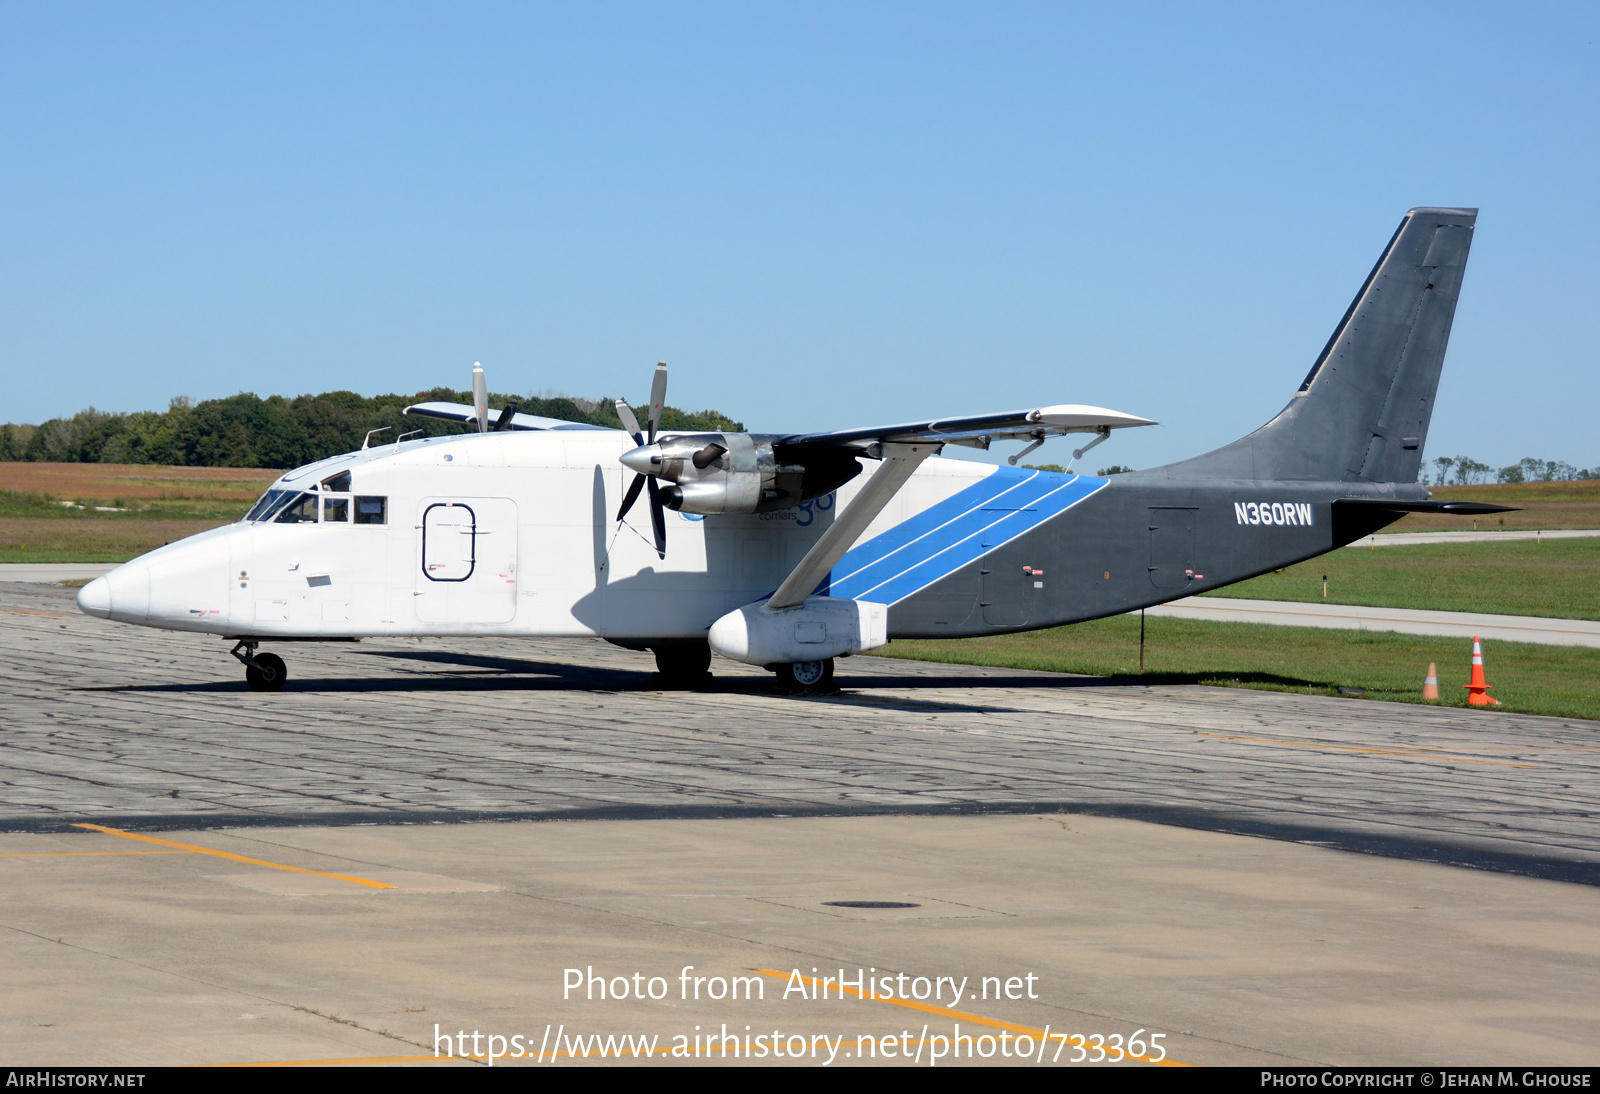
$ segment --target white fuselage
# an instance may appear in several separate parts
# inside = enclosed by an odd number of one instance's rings
[[[702,637],[718,617],[772,593],[877,466],[867,459],[862,474],[832,495],[777,512],[700,518],[667,511],[667,553],[661,560],[650,541],[650,510],[642,498],[620,526],[614,516],[633,473],[618,462],[634,441],[621,431],[572,430],[472,434],[415,441],[339,456],[287,472],[271,489],[318,495],[304,509],[321,517],[298,523],[249,519],[183,540],[139,557],[85,587],[78,602],[91,614],[154,627],[240,636],[315,638],[448,635],[599,636],[624,640]],[[866,531],[874,536],[993,472],[992,466],[930,458]]]

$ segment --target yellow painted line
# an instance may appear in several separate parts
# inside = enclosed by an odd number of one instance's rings
[[[1412,746],[1420,751],[1465,752],[1504,751],[1567,751],[1600,752],[1600,747],[1580,746],[1557,746],[1519,745],[1517,746],[1463,746],[1447,748],[1443,746]]]
[[[191,854],[196,852],[185,850],[167,850],[161,851],[68,852],[28,853],[0,853],[0,858],[17,857],[83,857],[106,856]]]
[[[72,613],[60,613],[33,611],[14,609],[0,609],[2,611],[12,614],[21,614],[62,618],[73,618]]]
[[[237,1063],[209,1065],[219,1067],[279,1067],[361,1065],[408,1062],[467,1061],[473,1057],[395,1056],[390,1057],[325,1059]]]
[[[975,1024],[1029,1035],[1044,1041],[1046,1031],[912,1000],[896,999],[875,999],[857,989],[830,983],[829,988],[846,991],[862,1000],[888,1004],[971,1022]],[[1148,1057],[1129,1053],[1123,1049],[1124,1056],[1128,1059],[1168,1067],[1184,1067],[1195,1066],[1168,1057],[1155,1061]],[[759,974],[786,981],[790,979],[792,975],[773,970],[753,969]],[[813,977],[802,977],[814,988],[821,988],[822,981]],[[1053,1037],[1073,1037],[1079,1034],[1057,1034]]]
[[[205,1065],[215,1067],[282,1067],[356,1065],[409,1062],[481,1062],[490,1059],[487,1055],[434,1055],[253,1062]],[[611,1053],[598,1049],[585,1053],[566,1050],[546,1050],[541,1061],[547,1062],[559,1058],[582,1059],[618,1057],[672,1056],[676,1050],[671,1046],[662,1046],[649,1051],[636,1053],[630,1048]],[[692,1050],[686,1052],[678,1051],[678,1058],[692,1061],[697,1060],[736,1059],[742,1063],[749,1063],[755,1057],[743,1054],[741,1045],[741,1056],[723,1055],[720,1047],[712,1049],[703,1047],[698,1057]],[[540,1063],[541,1055],[529,1049],[521,1056],[497,1056],[497,1060],[524,1063]],[[865,1035],[856,1037],[853,1043],[859,1054],[862,1044],[871,1044],[876,1038]],[[906,1043],[912,1046],[930,1046],[934,1038],[910,1040]],[[1027,1027],[1007,1026],[1008,1029],[1027,1031]],[[1194,1066],[1186,1064],[1170,1064],[1170,1066]],[[1069,1043],[1067,1047],[1077,1049],[1077,1045]]]
[[[1302,742],[1254,738],[1241,736],[1201,732],[1197,732],[1197,736],[1264,744],[1325,750],[1403,756],[1443,762],[1483,764],[1525,769],[1531,769],[1534,765],[1521,764],[1449,755],[1431,755],[1426,752],[1415,750],[1381,749],[1308,742]]]
[[[226,859],[285,871],[337,879],[376,889],[390,889],[396,887],[390,884],[352,876],[319,871],[247,857],[200,846],[180,843],[137,834],[93,824],[78,823],[73,826],[131,839],[164,845],[187,851],[207,854]]]

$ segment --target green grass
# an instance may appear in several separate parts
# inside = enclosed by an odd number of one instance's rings
[[[132,519],[114,514],[70,517],[12,518],[0,520],[0,563],[114,563],[123,562],[161,546],[226,523],[222,520],[172,519]]]
[[[155,498],[93,497],[63,499],[51,494],[26,491],[0,490],[0,520],[28,519],[43,520],[207,520],[216,523],[227,523],[241,518],[253,502],[193,495]],[[101,511],[100,507],[122,511],[118,512]]]
[[[1367,689],[1366,700],[1418,702],[1428,663],[1437,662],[1442,705],[1465,706],[1472,643],[1465,639],[1148,617],[1146,621],[1146,672],[1139,677],[1139,618],[1135,615],[1012,635],[956,640],[898,640],[875,654],[912,659],[1141,679],[1154,684],[1201,684],[1337,696],[1339,686]],[[1489,709],[1600,719],[1600,649],[1494,642],[1485,646],[1487,677],[1503,707]]]
[[[1518,507],[1514,512],[1471,518],[1441,514],[1410,514],[1385,530],[1393,532],[1518,529],[1600,528],[1600,480],[1440,487],[1430,488],[1430,496],[1436,500],[1481,501]]]
[[[128,499],[80,499],[81,508],[64,506],[50,494],[0,490],[0,563],[120,563],[168,543],[238,519],[247,511],[250,502],[189,496]],[[124,512],[97,512],[96,505],[113,506]]]
[[[1346,549],[1204,595],[1224,597],[1600,620],[1600,537],[1589,539],[1428,545]],[[1321,577],[1329,576],[1327,600],[1323,601]]]

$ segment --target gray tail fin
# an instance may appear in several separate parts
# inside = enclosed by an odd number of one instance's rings
[[[1477,209],[1417,208],[1408,212],[1291,402],[1274,419],[1247,436],[1212,453],[1146,472],[1171,478],[1309,480],[1391,483],[1416,483],[1432,409],[1477,213]]]

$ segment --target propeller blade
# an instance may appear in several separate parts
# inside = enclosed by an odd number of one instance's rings
[[[619,398],[614,402],[619,417],[625,428],[632,436],[637,446],[643,446],[645,442],[640,429],[639,424],[633,412],[625,400]]]
[[[662,361],[657,364],[652,384],[649,417],[649,443],[654,443],[658,430],[664,404],[667,381],[667,365]]]
[[[617,515],[616,520],[621,522],[634,504],[642,489],[647,476],[640,474],[636,474],[631,482]]]
[[[666,547],[666,537],[665,522],[663,506],[656,477],[647,477],[647,483],[650,497],[651,513],[656,549],[660,558],[664,560]]]
[[[519,404],[517,400],[509,400],[499,415],[493,427],[493,431],[501,431],[508,427],[514,415]]]

